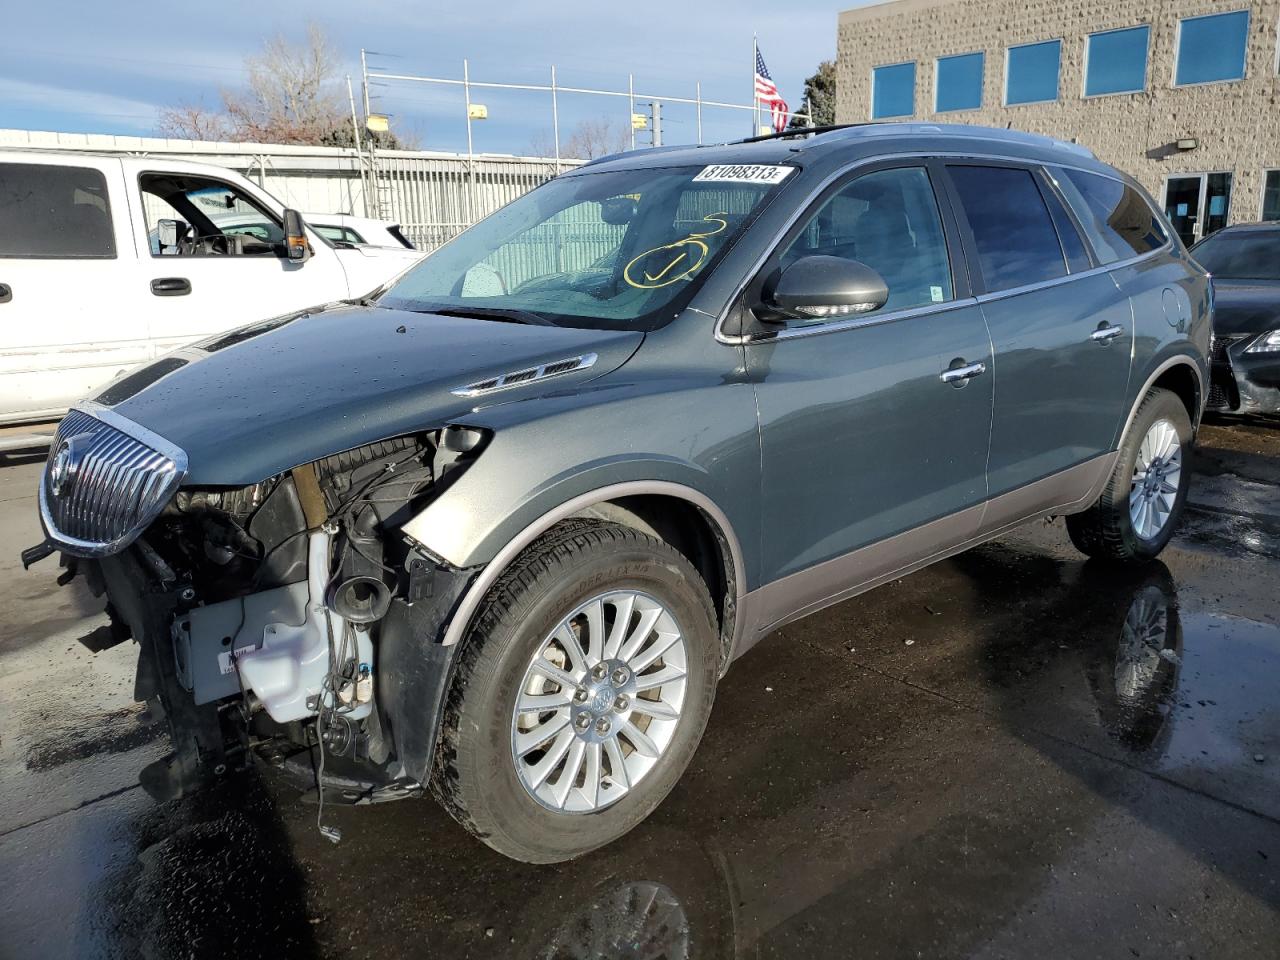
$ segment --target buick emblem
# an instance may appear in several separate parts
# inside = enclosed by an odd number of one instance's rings
[[[74,437],[61,443],[51,459],[49,469],[49,487],[52,494],[57,497],[62,497],[69,493],[73,485],[80,458],[75,448],[75,443],[78,438]]]

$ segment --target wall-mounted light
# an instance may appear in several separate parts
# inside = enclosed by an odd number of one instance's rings
[[[1177,140],[1175,145],[1179,151],[1188,151],[1196,149],[1198,146],[1198,140],[1195,138],[1183,138]]]

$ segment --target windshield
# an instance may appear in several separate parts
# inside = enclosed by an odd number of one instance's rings
[[[419,311],[467,312],[587,328],[653,330],[670,320],[688,301],[704,277],[768,194],[793,168],[744,166],[641,169],[573,175],[554,179],[483,220],[422,261],[377,299],[381,306]]]
[[[1191,255],[1216,278],[1230,279],[1280,280],[1280,231],[1264,230],[1215,234],[1194,248]]]

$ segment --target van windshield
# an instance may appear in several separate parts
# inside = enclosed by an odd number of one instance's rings
[[[794,168],[744,165],[645,169],[576,174],[554,179],[497,211],[424,259],[378,298],[379,306],[425,312],[446,311],[586,328],[652,330],[666,323],[686,304],[720,256]]]

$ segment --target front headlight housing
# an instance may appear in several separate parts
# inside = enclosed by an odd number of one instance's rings
[[[1246,348],[1245,352],[1250,353],[1263,353],[1280,352],[1280,329],[1261,335]]]

